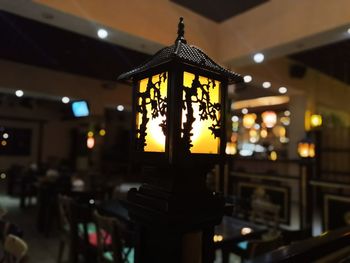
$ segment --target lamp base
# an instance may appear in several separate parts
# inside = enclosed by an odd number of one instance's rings
[[[136,263],[151,262],[166,262],[170,263],[191,262],[213,262],[214,258],[213,242],[214,226],[221,222],[224,212],[224,200],[222,195],[210,192],[202,186],[206,184],[198,181],[197,185],[193,184],[188,178],[201,178],[205,181],[205,176],[199,176],[192,170],[193,173],[183,173],[174,178],[174,171],[179,172],[184,172],[183,169],[173,169],[167,174],[163,174],[163,178],[168,178],[168,183],[166,188],[161,187],[162,183],[154,185],[147,183],[143,184],[139,189],[131,189],[128,193],[128,208],[130,218],[136,223],[139,237],[139,241],[136,247]]]

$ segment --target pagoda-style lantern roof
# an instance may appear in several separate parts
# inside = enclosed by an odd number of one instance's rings
[[[180,19],[178,34],[175,44],[164,48],[160,50],[147,61],[142,64],[134,69],[125,73],[121,74],[118,79],[121,80],[127,80],[133,78],[133,77],[160,65],[173,61],[190,65],[204,69],[218,74],[226,78],[229,83],[235,83],[243,81],[242,77],[238,74],[226,69],[214,61],[206,54],[202,50],[195,46],[187,44],[187,42],[184,37],[184,30],[183,19]]]

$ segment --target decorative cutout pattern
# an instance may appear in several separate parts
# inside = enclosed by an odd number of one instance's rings
[[[221,121],[220,116],[221,106],[219,96],[219,90],[220,82],[216,80],[186,72],[184,74],[183,97],[183,102],[182,106],[183,112],[182,140],[184,149],[186,151],[192,152],[191,148],[195,145],[194,141],[196,136],[195,131],[197,128],[199,133],[209,133],[206,129],[210,130],[209,135],[196,140],[205,140],[207,139],[213,142],[211,149],[207,151],[204,149],[202,153],[217,153],[218,146],[217,141],[213,141],[213,139],[220,138],[221,130]],[[197,152],[201,152],[201,150],[197,150]],[[197,137],[202,135],[200,134]],[[205,125],[205,127],[201,126]]]
[[[167,126],[166,122],[167,104],[167,78],[168,80],[167,72],[166,72],[141,80],[139,83],[139,89],[137,95],[137,100],[138,102],[136,110],[138,115],[138,122],[136,130],[136,144],[137,150],[144,151],[165,151],[165,137]],[[158,138],[153,139],[153,145],[151,134],[148,135],[149,129],[152,129],[153,136],[158,135]],[[155,145],[161,145],[158,147]]]

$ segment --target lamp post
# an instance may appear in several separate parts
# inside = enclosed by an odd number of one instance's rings
[[[195,262],[210,262],[208,258],[213,256],[211,248],[214,225],[220,222],[223,215],[224,202],[222,196],[208,191],[205,184],[206,175],[214,165],[224,158],[226,145],[225,132],[226,89],[228,84],[241,82],[242,78],[237,74],[223,68],[217,64],[198,48],[188,45],[184,37],[184,19],[180,18],[177,38],[174,45],[163,48],[142,65],[119,76],[120,80],[133,80],[133,136],[132,145],[133,159],[144,166],[144,182],[139,189],[131,189],[128,194],[129,214],[139,227],[139,244],[136,248],[136,262],[190,262],[190,258]],[[190,253],[187,244],[198,244]]]

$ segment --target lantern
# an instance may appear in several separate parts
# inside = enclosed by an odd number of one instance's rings
[[[163,262],[170,259],[174,262],[182,262],[182,255],[194,255],[193,251],[185,253],[183,243],[188,238],[200,243],[213,240],[209,230],[200,239],[197,232],[183,235],[193,229],[211,229],[220,222],[224,213],[224,200],[221,195],[213,194],[206,186],[206,176],[217,162],[224,158],[226,145],[225,112],[227,87],[229,83],[243,82],[242,77],[219,66],[202,51],[196,47],[188,45],[184,37],[184,23],[181,17],[178,29],[178,35],[174,45],[162,49],[142,65],[119,76],[119,80],[133,80],[133,116],[132,146],[133,160],[146,166],[144,180],[147,180],[137,189],[131,189],[128,193],[128,203],[129,215],[143,230],[139,230],[143,244],[139,244],[135,249],[137,262]],[[211,244],[199,244],[198,247],[211,247]],[[197,260],[189,258],[186,262],[194,262]],[[204,251],[201,257],[208,251]]]
[[[301,140],[298,144],[298,153],[301,158],[314,158],[315,156],[315,145],[311,139],[306,138],[306,139]]]
[[[275,112],[273,111],[266,111],[264,112],[263,112],[261,116],[262,116],[263,123],[265,124],[267,128],[271,128],[274,127],[277,121],[277,116]]]
[[[160,162],[171,164],[205,158],[212,160],[216,160],[225,153],[225,98],[228,83],[233,83],[243,81],[240,76],[219,66],[202,51],[196,47],[188,45],[184,37],[184,25],[182,19],[179,24],[178,36],[174,45],[164,48],[157,53],[148,61],[139,67],[121,75],[118,79],[125,80],[132,80],[134,88],[133,113],[134,122],[133,147],[136,159],[151,163]]]

